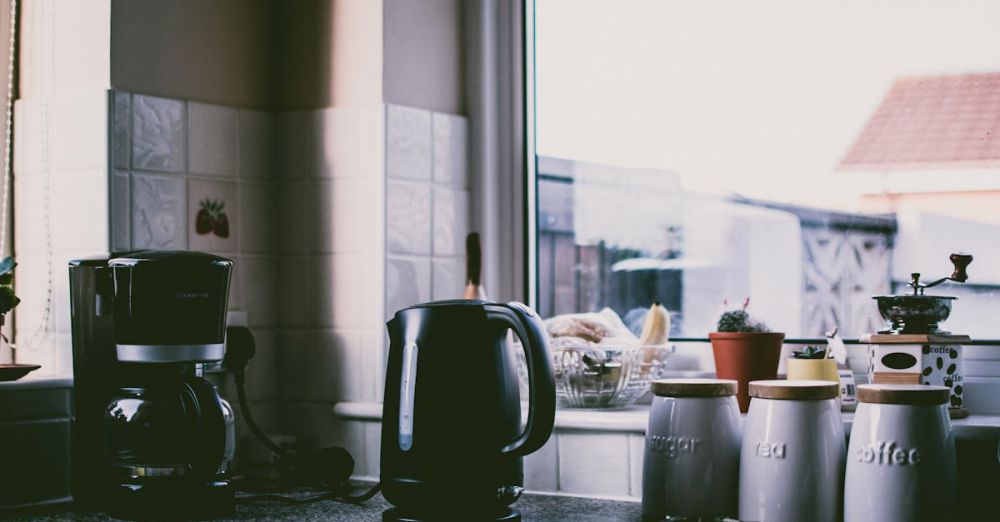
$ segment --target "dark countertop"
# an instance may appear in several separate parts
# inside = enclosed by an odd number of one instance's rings
[[[291,504],[272,500],[238,504],[236,516],[217,520],[234,521],[260,520],[277,521],[349,521],[353,522],[380,521],[382,512],[391,507],[380,494],[361,505],[353,505],[327,500],[303,504]],[[640,504],[636,502],[591,499],[579,497],[525,494],[514,506],[521,512],[524,521],[618,521],[639,520],[641,516]],[[65,521],[100,522],[117,520],[103,514],[74,511],[71,505],[57,505],[28,511],[0,513],[0,519],[30,522],[61,522]],[[296,490],[285,495],[303,498],[314,496],[316,492],[305,490]]]

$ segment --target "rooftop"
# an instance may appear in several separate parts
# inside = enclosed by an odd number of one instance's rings
[[[979,168],[1000,167],[1000,72],[988,73],[910,77],[897,79],[867,124],[838,166],[838,170],[866,170],[889,171],[946,168]]]

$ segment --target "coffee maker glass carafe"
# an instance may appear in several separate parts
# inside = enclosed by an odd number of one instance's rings
[[[460,300],[422,304],[399,311],[388,324],[390,338],[382,426],[381,478],[384,497],[397,508],[386,513],[386,519],[516,519],[520,516],[508,506],[518,498],[523,484],[522,457],[541,448],[551,434],[555,410],[554,381],[546,334],[540,318],[528,307],[519,303],[503,304],[472,300]],[[520,390],[514,354],[507,342],[507,332],[512,330],[521,340],[528,367],[530,396],[527,405],[527,420],[522,430]]]

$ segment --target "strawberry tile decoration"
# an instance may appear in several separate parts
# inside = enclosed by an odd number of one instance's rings
[[[240,207],[236,182],[231,182],[193,178],[188,180],[188,249],[224,255],[234,255],[239,252],[237,223],[239,219]]]
[[[221,238],[229,238],[229,222],[227,214],[225,212],[225,202],[206,198],[199,203],[200,209],[196,217],[196,233],[200,235],[213,234]]]

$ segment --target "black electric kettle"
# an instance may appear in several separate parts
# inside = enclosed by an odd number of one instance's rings
[[[520,515],[509,507],[519,497],[523,483],[522,457],[542,448],[552,432],[555,410],[555,386],[547,339],[541,318],[527,306],[519,303],[502,304],[475,300],[456,300],[421,304],[399,311],[388,324],[390,340],[382,422],[381,459],[381,480],[384,497],[396,507],[385,512],[383,520],[520,520]],[[522,343],[528,368],[530,396],[526,424],[522,431],[521,402],[515,355],[507,344],[507,330],[512,330]]]

